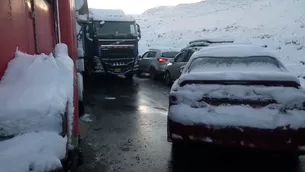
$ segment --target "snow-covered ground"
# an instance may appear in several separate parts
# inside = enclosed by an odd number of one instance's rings
[[[282,62],[287,66],[290,71],[299,75],[304,75],[305,71],[305,67],[300,64],[299,60],[305,60],[305,0],[209,0],[197,3],[189,4],[182,4],[177,6],[156,8],[148,10],[142,15],[135,16],[142,29],[142,39],[140,42],[140,54],[149,48],[160,47],[167,47],[182,48],[190,41],[196,39],[210,37],[227,37],[235,39],[237,42],[257,44],[264,44],[268,45],[268,49],[277,55]]]

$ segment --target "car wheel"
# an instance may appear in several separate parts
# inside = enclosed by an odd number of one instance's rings
[[[170,71],[166,71],[164,78],[165,84],[169,86],[173,85],[172,84],[172,81],[171,76],[169,72]]]
[[[150,68],[149,75],[150,73],[150,78],[154,80],[156,80],[157,79],[156,72],[154,68]]]

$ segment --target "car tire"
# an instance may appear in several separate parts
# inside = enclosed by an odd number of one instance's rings
[[[157,80],[156,70],[155,69],[151,67],[149,71],[150,77],[151,79],[156,80]]]
[[[169,72],[170,71],[166,71],[166,72],[164,76],[164,81],[166,85],[171,86],[172,85],[172,81],[171,76]]]

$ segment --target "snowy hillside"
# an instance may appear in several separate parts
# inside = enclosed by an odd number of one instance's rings
[[[305,68],[299,64],[299,60],[305,60],[305,0],[208,0],[197,3],[191,4],[183,4],[173,7],[169,7],[155,8],[146,12],[139,16],[135,16],[142,29],[142,39],[140,42],[140,53],[150,48],[163,46],[168,47],[181,48],[194,39],[209,37],[216,37],[223,36],[233,38],[239,42],[243,42],[259,44],[266,44],[270,50],[276,53],[291,71],[299,73],[305,72]]]

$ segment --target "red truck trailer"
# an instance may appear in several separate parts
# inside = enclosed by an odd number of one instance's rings
[[[1,23],[0,28],[0,45],[1,49],[0,56],[0,76],[3,76],[8,64],[15,56],[16,49],[28,54],[39,54],[43,53],[47,54],[52,53],[56,44],[63,43],[68,46],[68,53],[74,62],[78,59],[77,50],[77,42],[75,20],[74,0],[0,0],[0,19]],[[74,66],[74,94],[73,102],[74,106],[73,121],[69,121],[66,112],[64,120],[62,137],[64,137],[69,129],[67,124],[69,123],[73,124],[72,132],[69,139],[72,146],[67,146],[66,158],[62,159],[63,168],[57,170],[62,171],[74,171],[80,163],[80,153],[79,144],[78,123],[79,118],[78,103],[79,105],[78,96],[77,69]]]

